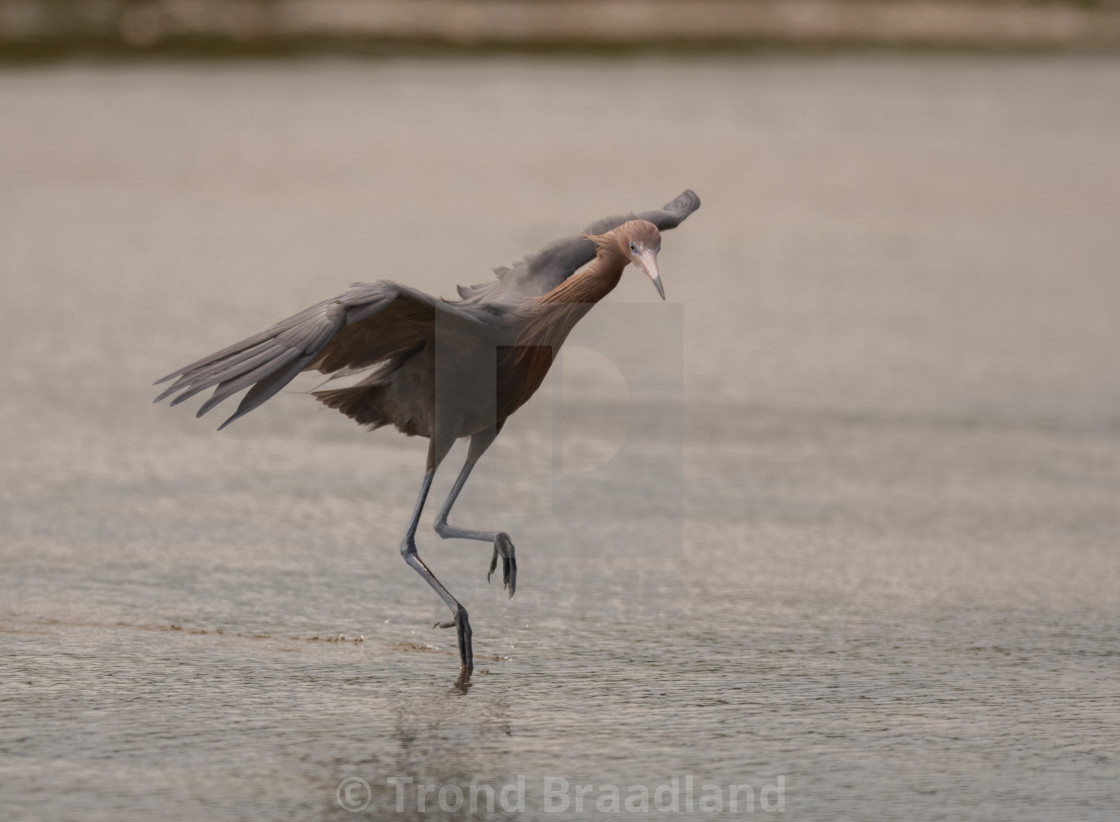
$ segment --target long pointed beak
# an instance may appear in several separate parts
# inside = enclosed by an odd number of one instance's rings
[[[637,254],[636,263],[652,281],[662,299],[665,300],[665,292],[661,281],[657,264],[657,257],[655,251],[644,249]]]

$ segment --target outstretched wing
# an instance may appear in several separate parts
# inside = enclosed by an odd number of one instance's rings
[[[462,303],[475,304],[482,302],[512,304],[548,293],[595,257],[596,245],[582,235],[560,239],[509,267],[495,269],[496,280],[468,287],[458,286]],[[585,233],[595,235],[604,233],[630,220],[639,219],[653,223],[661,232],[676,227],[700,206],[700,200],[694,192],[688,189],[660,210],[603,218],[591,224]]]
[[[433,342],[438,315],[441,335],[447,329],[479,334],[495,329],[500,314],[492,310],[462,307],[386,280],[368,284],[358,284],[339,296],[321,302],[250,337],[161,378],[156,385],[174,378],[174,382],[155,399],[156,403],[176,393],[172,406],[216,385],[213,395],[201,406],[196,416],[201,416],[228,397],[252,385],[233,415],[220,426],[219,430],[271,398],[302,371],[312,369],[327,373],[372,366],[399,353]]]

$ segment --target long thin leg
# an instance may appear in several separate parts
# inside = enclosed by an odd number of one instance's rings
[[[447,519],[477,460],[493,440],[497,432],[473,436],[468,456],[446,500],[437,515],[434,525],[436,532],[443,538],[462,538],[490,542],[495,546],[487,577],[488,583],[500,557],[503,565],[503,587],[508,589],[510,598],[515,594],[516,586],[517,565],[513,543],[506,532],[492,532],[458,528],[448,524]]]
[[[473,652],[471,638],[472,634],[467,611],[438,580],[424,562],[419,558],[415,543],[415,536],[419,521],[434,475],[434,468],[425,474],[417,502],[406,534],[400,549],[403,558],[435,591],[452,611],[453,619],[444,623],[437,623],[437,627],[456,627],[462,670],[470,672],[473,668]]]

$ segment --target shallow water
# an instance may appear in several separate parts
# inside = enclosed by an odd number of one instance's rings
[[[3,346],[0,497],[0,807],[7,819],[470,818],[471,785],[483,817],[490,788],[496,815],[562,819],[670,806],[673,818],[710,818],[715,795],[741,813],[797,819],[1113,819],[1120,804],[1120,356],[1120,235],[1120,61],[1098,58],[861,57],[697,61],[397,61],[33,68],[0,73],[0,342]],[[490,548],[420,532],[420,552],[471,611],[479,671],[457,687],[453,636],[428,627],[445,616],[438,600],[396,552],[420,482],[425,442],[361,430],[292,389],[219,435],[217,418],[151,404],[153,378],[360,280],[388,277],[444,294],[603,214],[658,206],[691,186],[704,207],[665,239],[661,263],[670,306],[632,276],[574,334],[563,370],[506,428],[455,509],[461,523],[510,531],[522,569],[514,599],[484,580]],[[453,451],[431,497],[446,495],[462,453]],[[650,352],[645,362],[619,354],[628,343]]]

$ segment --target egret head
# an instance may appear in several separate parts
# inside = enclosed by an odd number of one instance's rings
[[[631,220],[602,235],[590,238],[598,244],[601,250],[619,254],[642,270],[651,279],[663,301],[665,295],[658,271],[657,258],[661,245],[661,236],[656,226],[646,220]]]

